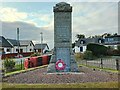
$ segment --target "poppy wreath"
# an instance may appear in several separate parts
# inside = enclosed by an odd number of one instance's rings
[[[63,60],[59,59],[56,63],[56,69],[59,70],[64,70],[66,66],[66,65]]]

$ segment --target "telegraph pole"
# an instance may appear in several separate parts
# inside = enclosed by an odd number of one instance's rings
[[[43,33],[42,32],[40,33],[41,39],[41,56],[43,53],[42,49],[43,39]]]
[[[18,51],[18,58],[19,56],[19,28],[17,28],[17,39]]]

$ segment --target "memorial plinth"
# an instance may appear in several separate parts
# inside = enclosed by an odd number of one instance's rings
[[[76,72],[80,71],[78,69],[77,62],[76,64],[75,60],[72,50],[72,29],[71,31],[72,25],[72,20],[71,16],[72,8],[69,3],[62,2],[57,4],[56,5],[53,9],[54,13],[54,52],[51,58],[50,63],[48,66],[47,71],[48,73],[63,72]]]

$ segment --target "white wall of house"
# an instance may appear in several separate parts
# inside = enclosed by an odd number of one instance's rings
[[[87,46],[83,46],[83,52],[85,52],[87,48]]]
[[[34,47],[33,44],[29,44],[28,46],[20,46],[19,49],[22,49],[23,52],[33,52],[34,51]],[[18,49],[18,46],[14,46],[14,48],[12,48],[11,53],[19,53],[15,50]]]
[[[75,46],[75,53],[80,53],[78,52],[84,53],[86,50],[87,46],[80,46],[82,47]],[[80,51],[80,48],[82,48],[82,51]]]
[[[22,49],[22,52],[28,52],[27,47],[25,46],[20,46],[20,53]]]
[[[49,50],[47,46],[43,49],[43,53],[47,50]]]
[[[12,48],[8,47],[5,47],[4,50],[5,54],[12,53]]]
[[[30,43],[27,47],[27,52],[33,52],[34,51],[34,47],[32,43]]]
[[[17,45],[16,47],[15,45],[12,49],[12,53],[17,53],[16,49],[18,49]]]
[[[105,45],[106,47],[110,47],[109,46],[114,49],[118,49],[117,48],[118,45]]]
[[[75,53],[79,53],[80,52],[80,48],[77,46],[75,46]]]

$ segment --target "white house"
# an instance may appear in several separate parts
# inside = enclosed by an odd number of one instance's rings
[[[20,40],[20,52],[33,52],[34,50],[34,45],[32,41],[28,40]]]
[[[118,49],[118,46],[120,46],[120,35],[115,35],[111,36],[107,36],[103,38],[104,37],[100,37],[88,38],[82,38],[77,41],[76,40],[75,47],[75,53],[79,52],[84,53],[86,51],[87,47],[87,46],[89,43],[93,43],[103,45],[107,47],[110,47],[114,49]]]
[[[116,35],[112,36],[109,36],[105,37],[105,46],[110,47],[114,49],[118,49],[118,46],[120,46],[120,35]]]
[[[0,50],[1,54],[5,54],[13,52],[12,51],[13,46],[2,36],[0,36]]]
[[[13,46],[12,51],[12,53],[18,53],[18,48],[19,46],[19,51],[20,53],[27,52],[33,52],[34,50],[34,45],[32,41],[28,40],[19,40],[19,43],[17,40],[11,39],[7,39],[8,42]]]
[[[49,48],[47,44],[45,43],[43,44],[35,44],[34,48],[35,52],[41,52],[41,48],[42,50],[42,52],[45,53],[47,51],[49,51]]]
[[[82,38],[78,40],[75,44],[75,53],[82,52],[80,53],[84,53],[86,51],[88,43],[89,44],[90,43],[103,44],[104,42],[103,38],[101,37],[98,37],[94,38]]]

